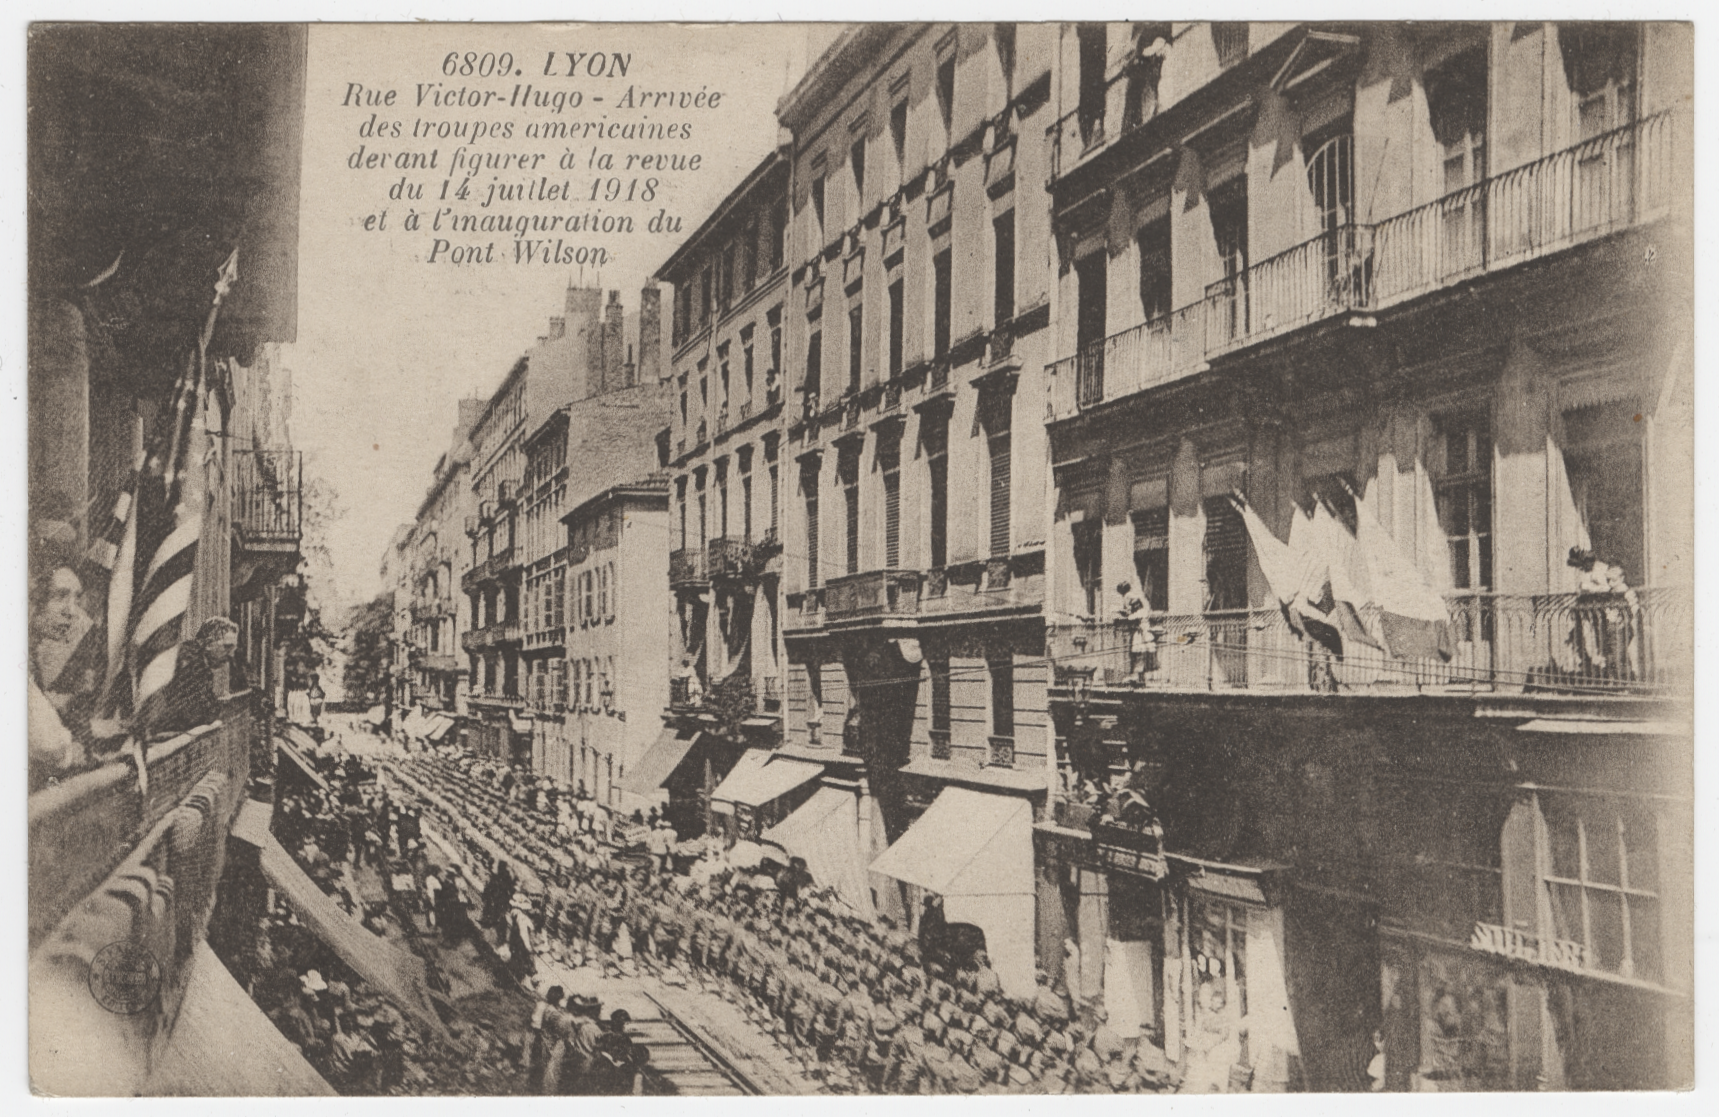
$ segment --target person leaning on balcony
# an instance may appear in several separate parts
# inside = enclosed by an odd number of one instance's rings
[[[65,721],[73,695],[61,692],[60,702],[53,697],[61,668],[69,657],[63,653],[84,615],[80,603],[83,583],[70,564],[44,561],[36,563],[30,589],[31,668],[28,683],[29,788],[33,792],[86,765],[88,752]]]
[[[1127,633],[1129,643],[1130,669],[1131,678],[1137,682],[1143,681],[1151,648],[1149,634],[1143,624],[1147,607],[1142,597],[1135,592],[1131,583],[1124,580],[1115,587],[1123,602],[1117,610],[1117,626]]]
[[[1623,569],[1602,559],[1594,551],[1571,547],[1566,564],[1579,572],[1576,613],[1572,639],[1585,669],[1609,678],[1632,678],[1631,651],[1640,604],[1636,590],[1628,585]]]
[[[204,621],[193,640],[181,646],[175,673],[161,693],[160,714],[149,728],[155,737],[173,736],[220,719],[222,699],[226,694],[244,688],[243,680],[231,680],[238,685],[228,688],[227,669],[239,670],[231,663],[238,644],[238,626],[224,617],[211,617]]]

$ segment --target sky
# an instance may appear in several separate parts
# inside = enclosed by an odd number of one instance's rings
[[[774,105],[840,28],[829,24],[676,25],[320,24],[310,27],[300,210],[298,335],[281,355],[293,378],[293,438],[305,454],[306,477],[333,487],[343,513],[326,537],[338,583],[323,600],[362,601],[378,591],[380,561],[396,527],[411,520],[430,483],[435,462],[450,446],[459,398],[489,395],[560,310],[568,281],[619,290],[632,324],[642,283],[778,141]],[[521,131],[528,120],[591,120],[591,111],[537,114],[417,104],[419,85],[500,90],[511,97],[514,84],[616,101],[626,91],[722,91],[716,110],[652,110],[653,119],[692,121],[693,140],[656,146],[702,156],[697,173],[661,176],[656,205],[628,210],[640,221],[659,206],[683,216],[683,233],[601,239],[614,256],[601,267],[448,263],[444,252],[431,262],[434,236],[399,229],[406,201],[386,197],[401,178],[424,178],[433,202],[455,143],[410,139],[413,119],[515,121],[512,141],[472,143],[485,151],[551,152],[540,169],[586,195],[582,204],[545,206],[553,211],[588,212],[591,175],[580,166],[565,174],[552,166],[567,145],[523,140]],[[362,143],[366,154],[440,148],[437,171],[407,176],[392,169],[351,170],[347,162]],[[442,75],[449,53],[514,54],[516,78],[484,80]],[[567,52],[632,55],[626,78],[566,77]],[[409,134],[397,141],[359,135],[374,111],[378,121],[400,120]],[[393,106],[352,102],[395,90]],[[497,250],[511,259],[511,239],[497,237]],[[554,51],[555,77],[540,76]],[[616,151],[653,149],[615,143]]]

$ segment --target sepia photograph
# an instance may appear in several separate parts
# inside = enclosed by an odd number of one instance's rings
[[[729,23],[20,23],[27,201],[27,554],[27,1072],[37,1097],[634,1097],[1314,1094],[1690,1090],[1695,1084],[1695,27],[1676,21],[733,22]]]

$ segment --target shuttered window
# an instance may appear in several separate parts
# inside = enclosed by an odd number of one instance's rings
[[[1134,534],[1134,561],[1140,582],[1139,589],[1149,610],[1160,612],[1168,610],[1168,508],[1155,508],[1138,511],[1133,514]]]
[[[1007,555],[1010,550],[1010,519],[1011,433],[1005,430],[991,435],[989,442],[990,470],[990,554],[995,556]]]
[[[941,568],[947,564],[947,523],[948,515],[947,494],[948,466],[946,429],[938,425],[925,436],[928,468],[929,512],[929,559],[931,568]]]
[[[846,573],[855,575],[859,570],[860,516],[857,477],[844,483],[846,563]]]
[[[1206,498],[1204,505],[1206,524],[1204,547],[1206,570],[1206,611],[1237,610],[1247,608],[1247,590],[1246,581],[1248,546],[1245,524],[1240,512],[1228,496]]]
[[[931,693],[930,728],[935,731],[949,731],[952,722],[951,705],[951,681],[949,660],[946,656],[928,659]]]
[[[805,498],[806,514],[806,536],[807,584],[809,588],[816,588],[819,584],[819,504],[814,475]]]
[[[882,475],[884,502],[884,552],[886,568],[895,569],[900,566],[900,458],[899,445],[892,442],[880,448],[880,463]]]

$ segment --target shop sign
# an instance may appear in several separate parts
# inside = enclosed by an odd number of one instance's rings
[[[1568,940],[1544,939],[1532,934],[1496,925],[1477,922],[1471,936],[1470,947],[1484,952],[1555,968],[1576,971],[1585,971],[1589,969],[1588,951],[1585,945]]]
[[[1163,880],[1168,874],[1167,860],[1163,854],[1116,845],[1098,844],[1095,848],[1100,862],[1108,869],[1126,872],[1156,880]]]

